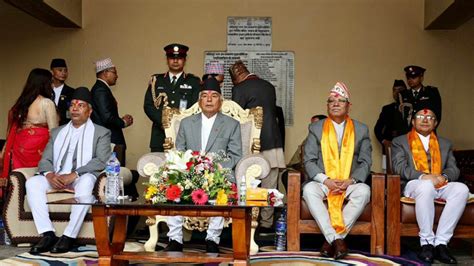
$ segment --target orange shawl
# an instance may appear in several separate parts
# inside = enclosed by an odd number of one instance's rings
[[[338,142],[336,132],[330,118],[326,119],[323,125],[322,137],[321,142],[321,147],[324,166],[326,174],[330,179],[346,180],[350,178],[350,174],[355,146],[355,133],[353,121],[347,116],[346,124],[342,141],[341,153],[339,155]],[[332,225],[338,234],[344,233],[346,230],[342,214],[342,208],[345,196],[345,192],[338,195],[329,193],[327,197],[328,203],[328,209]]]
[[[442,173],[441,162],[441,155],[438,140],[434,132],[430,132],[429,147],[429,151],[431,158],[431,170],[429,164],[427,155],[424,148],[423,144],[420,139],[414,128],[412,128],[411,132],[408,133],[408,143],[413,157],[413,161],[416,170],[428,174],[436,174],[440,175]],[[437,189],[445,185],[445,183],[440,183],[442,184],[438,184]]]

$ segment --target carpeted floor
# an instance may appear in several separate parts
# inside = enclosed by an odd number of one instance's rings
[[[332,259],[320,258],[318,252],[306,252],[262,252],[250,257],[250,261],[251,265],[260,266],[295,265],[388,265],[422,265],[412,261],[400,258],[392,258],[387,256],[377,257],[371,256],[367,254],[356,253],[352,253],[343,260],[336,261]],[[39,255],[32,255],[26,252],[10,258],[0,261],[0,265],[51,265],[55,266],[72,265],[86,265],[88,266],[97,265],[97,252],[94,246],[84,246],[76,249],[72,252],[61,254],[54,254],[46,253]],[[204,246],[193,245],[185,247],[185,251],[204,252]],[[131,265],[139,266],[146,265],[136,262],[131,262]],[[226,253],[232,252],[230,249],[223,248],[221,252]],[[134,244],[130,249],[140,249],[138,245]]]

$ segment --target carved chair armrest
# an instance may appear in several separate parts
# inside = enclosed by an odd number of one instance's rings
[[[267,177],[270,172],[271,168],[270,169],[270,164],[266,158],[259,154],[251,154],[243,157],[238,163],[235,169],[235,173],[236,181],[237,188],[239,188],[242,176],[245,175],[246,177],[251,176],[257,179],[262,179]]]
[[[143,170],[144,166],[148,163],[153,163],[158,167],[160,167],[165,161],[165,154],[161,152],[154,152],[152,153],[148,153],[140,157],[137,163],[137,170],[141,176],[145,177],[149,177],[149,176],[145,174]]]

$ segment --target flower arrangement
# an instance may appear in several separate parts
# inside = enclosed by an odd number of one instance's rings
[[[188,150],[184,151],[171,150],[166,153],[166,159],[164,164],[159,168],[151,162],[144,166],[144,173],[150,176],[149,182],[144,184],[147,186],[144,197],[149,202],[155,204],[168,202],[183,203],[202,205],[213,202],[218,205],[226,205],[235,203],[237,196],[237,189],[235,184],[231,183],[228,179],[231,173],[230,169],[221,167],[220,162],[225,161],[227,158],[224,153],[207,153]]]

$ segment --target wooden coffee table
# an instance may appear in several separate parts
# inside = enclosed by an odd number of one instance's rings
[[[231,262],[235,265],[249,265],[249,254],[250,240],[251,218],[252,206],[212,206],[206,205],[202,206],[192,205],[170,204],[151,205],[141,201],[110,204],[106,204],[95,201],[91,203],[90,199],[86,200],[79,198],[68,199],[48,203],[51,204],[83,204],[92,205],[92,210],[93,222],[99,259],[99,265],[128,265],[128,261],[143,261],[157,263],[206,263]],[[157,215],[170,216],[210,217],[219,216],[232,218],[232,230],[233,254],[221,254],[186,252],[129,252],[123,251],[126,238],[126,232],[127,216],[153,216]],[[107,222],[107,218],[114,215],[115,222],[111,240],[109,236],[109,228]]]

